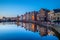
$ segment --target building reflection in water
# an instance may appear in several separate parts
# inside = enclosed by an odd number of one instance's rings
[[[34,32],[37,32],[42,36],[54,34],[56,33],[52,32],[51,33],[51,29],[47,30],[49,29],[46,29],[46,27],[43,27],[32,23],[28,23],[18,22],[4,22],[0,23],[0,25],[3,24],[4,25],[8,24],[9,25],[13,25],[13,24],[18,26],[16,27],[23,27],[27,30]]]
[[[11,24],[16,24],[18,28],[20,26],[25,28],[27,30],[34,32],[39,32],[39,34],[43,36],[47,34],[46,28],[45,27],[41,27],[35,24],[29,23],[17,22],[2,22],[3,25],[8,24],[9,26],[9,24],[13,25]],[[0,24],[1,24],[1,23],[0,22]]]
[[[25,28],[27,30],[34,32],[39,32],[39,34],[43,36],[46,35],[47,35],[47,29],[45,27],[41,27],[35,24],[30,23],[26,23],[19,22],[15,23],[18,25],[16,26],[21,26]]]

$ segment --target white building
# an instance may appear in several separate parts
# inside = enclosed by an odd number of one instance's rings
[[[50,11],[49,13],[48,11],[48,18],[50,21],[54,21],[54,16],[55,18],[54,13],[54,11]]]

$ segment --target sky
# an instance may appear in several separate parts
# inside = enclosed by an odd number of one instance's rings
[[[34,11],[38,11],[42,8],[46,8],[51,10],[55,8],[60,8],[60,0],[0,0],[0,17],[3,16],[10,17],[14,17],[18,15],[22,15],[26,13],[26,12],[30,12],[36,10]]]

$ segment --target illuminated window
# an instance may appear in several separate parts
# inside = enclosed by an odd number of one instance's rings
[[[32,20],[34,20],[34,15],[32,15]]]

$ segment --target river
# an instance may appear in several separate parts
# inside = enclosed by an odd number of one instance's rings
[[[28,23],[21,23],[9,22],[3,22],[1,23],[0,24],[0,40],[57,40],[59,39],[55,36],[51,35],[41,36],[41,33],[39,32],[37,26],[35,29],[34,24]],[[44,33],[44,32],[43,31],[43,33]]]

